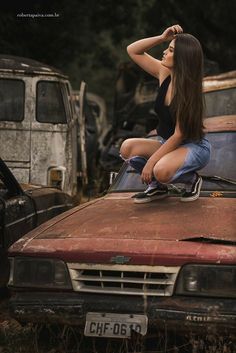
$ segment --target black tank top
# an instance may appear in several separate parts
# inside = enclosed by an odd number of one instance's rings
[[[175,129],[175,119],[172,115],[170,111],[170,106],[165,105],[165,99],[167,91],[169,85],[171,80],[171,76],[168,76],[162,83],[160,87],[159,88],[158,95],[157,95],[154,107],[155,112],[157,113],[158,117],[159,125],[158,123],[157,131],[158,135],[165,139],[168,139],[174,133]]]

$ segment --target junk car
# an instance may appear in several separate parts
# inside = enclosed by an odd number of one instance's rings
[[[113,125],[110,131],[108,140],[101,153],[101,163],[106,170],[117,172],[121,166],[123,162],[119,154],[120,145],[126,138],[133,137],[144,137],[150,134],[152,130],[158,126],[158,118],[153,108],[158,88],[157,80],[139,69],[131,63],[121,66],[117,80],[115,101],[114,110],[114,118]],[[236,110],[236,70],[224,73],[205,77],[203,81],[203,90],[206,106],[206,117],[235,114]]]
[[[200,197],[197,201],[186,204],[179,201],[183,188],[181,184],[169,185],[169,198],[145,204],[134,204],[132,197],[135,193],[144,189],[139,176],[129,165],[124,164],[106,195],[68,211],[27,234],[9,249],[9,259],[11,266],[9,285],[12,295],[10,302],[11,315],[21,322],[49,323],[59,325],[70,325],[79,330],[78,335],[89,346],[89,342],[99,351],[104,352],[105,346],[114,339],[120,348],[125,341],[128,352],[138,342],[152,351],[211,352],[210,345],[230,353],[235,351],[236,313],[236,220],[235,216],[236,176],[235,152],[236,148],[236,114],[218,117],[212,117],[205,120],[207,135],[212,145],[212,157],[210,163],[200,172],[204,180]]]
[[[73,207],[72,197],[58,189],[39,185],[25,184],[20,185],[10,170],[0,157],[0,288],[7,284],[9,269],[7,261],[7,248],[29,231],[46,221]]]
[[[82,164],[79,169],[83,170],[87,178],[87,189],[86,191],[89,197],[103,190],[107,186],[105,183],[106,176],[101,167],[100,162],[100,154],[106,143],[106,136],[110,127],[107,116],[106,104],[103,98],[96,94],[87,92],[86,84],[83,84],[80,91],[74,91],[73,94],[79,114],[78,147],[84,139],[83,145],[79,149],[85,153],[81,156],[80,160]],[[82,107],[83,112],[81,115],[81,108]]]

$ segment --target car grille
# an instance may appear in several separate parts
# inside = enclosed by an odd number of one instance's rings
[[[135,295],[158,296],[168,296],[172,295],[175,282],[180,267],[151,266],[131,265],[106,265],[94,264],[90,265],[86,264],[69,263],[68,266],[73,287],[74,290],[78,292],[104,293],[124,295]]]

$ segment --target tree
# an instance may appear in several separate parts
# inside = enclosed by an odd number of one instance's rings
[[[28,0],[21,0],[17,5],[11,6],[5,2],[1,5],[2,9],[0,16],[0,44],[2,53],[7,54],[30,57],[56,67],[69,75],[74,88],[78,88],[82,79],[87,82],[89,89],[103,96],[111,103],[115,84],[117,67],[121,62],[129,60],[126,51],[126,46],[133,41],[146,36],[158,34],[168,26],[174,23],[180,23],[186,32],[190,32],[200,39],[207,58],[217,63],[220,71],[230,70],[235,68],[234,60],[236,52],[234,41],[236,29],[234,25],[234,15],[236,11],[236,2],[232,0],[225,2],[218,0],[194,0],[190,1],[186,0],[120,0],[119,2],[111,0],[86,0],[82,1],[74,0],[44,0],[32,2]],[[20,13],[38,14],[56,13],[60,16],[50,18],[44,17],[18,17]],[[162,50],[162,46],[156,52],[157,56]]]

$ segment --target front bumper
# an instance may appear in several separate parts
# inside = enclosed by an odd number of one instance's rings
[[[86,318],[86,313],[91,312],[127,314],[144,314],[148,316],[148,331],[155,327],[174,329],[181,332],[186,331],[193,330],[197,332],[206,332],[206,329],[216,331],[222,332],[222,329],[235,333],[236,327],[236,301],[232,299],[222,299],[183,297],[153,297],[147,298],[127,297],[112,295],[96,295],[92,294],[64,293],[49,292],[45,293],[35,292],[18,292],[11,297],[9,304],[10,314],[20,322],[51,323],[75,325],[84,327]]]

